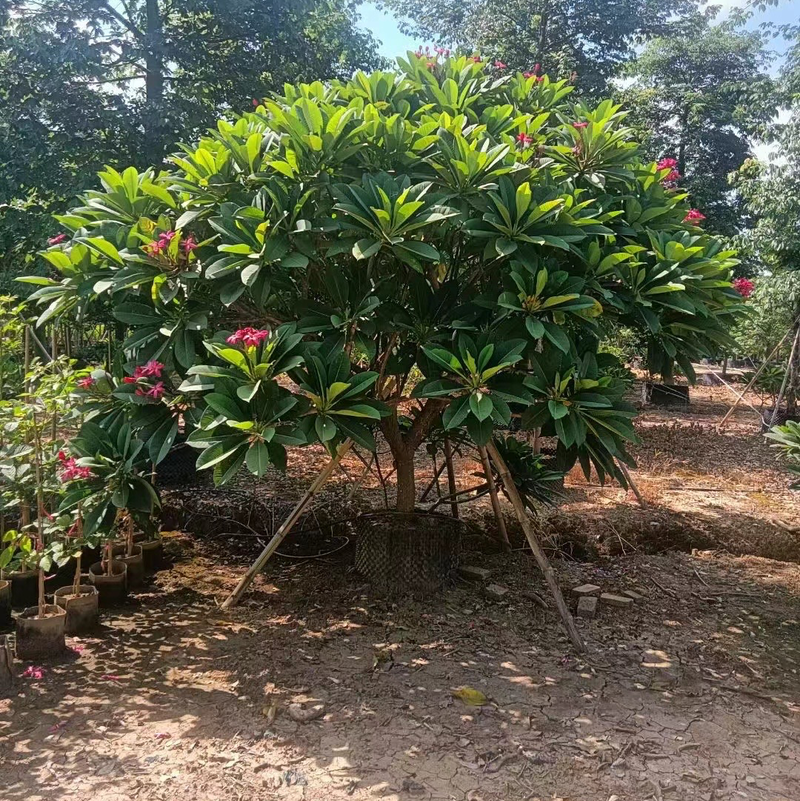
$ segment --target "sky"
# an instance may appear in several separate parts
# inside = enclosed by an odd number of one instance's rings
[[[401,33],[398,27],[397,18],[387,12],[379,11],[372,2],[364,2],[360,8],[362,26],[370,31],[380,43],[379,52],[389,58],[405,54],[409,49],[414,50],[420,44],[438,44],[434,42],[422,42]],[[770,7],[764,12],[759,12],[751,23],[754,27],[761,22],[767,21],[779,24],[784,23],[797,23],[800,19],[800,0],[782,0],[777,7]],[[744,7],[746,0],[714,0],[713,4],[722,7],[721,18],[733,7]],[[780,42],[775,50],[781,51]]]

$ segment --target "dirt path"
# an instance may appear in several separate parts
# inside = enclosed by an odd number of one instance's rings
[[[632,609],[605,609],[595,621],[580,622],[591,648],[587,659],[575,660],[557,626],[555,616],[524,597],[525,591],[542,589],[527,555],[517,554],[503,579],[514,591],[515,602],[491,602],[472,586],[459,585],[431,603],[394,605],[369,598],[343,556],[333,564],[276,564],[241,609],[223,616],[212,600],[234,584],[236,570],[212,564],[210,551],[181,537],[169,545],[179,562],[130,608],[111,616],[99,636],[70,642],[80,651],[61,664],[46,667],[41,680],[20,678],[18,695],[0,703],[0,757],[3,801],[147,799],[196,800],[428,798],[489,801],[562,798],[572,801],[667,799],[752,799],[796,801],[800,795],[800,695],[797,687],[800,569],[750,558],[678,555],[624,558],[612,568],[561,564],[562,583],[595,580],[609,590],[638,589],[645,597]],[[324,703],[324,717],[308,723],[295,723],[286,710],[291,701]],[[450,694],[459,685],[479,689],[490,701],[472,708]],[[483,560],[499,573],[509,567],[504,555]]]

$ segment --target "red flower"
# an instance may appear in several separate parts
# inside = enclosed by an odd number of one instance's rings
[[[255,98],[253,98],[252,101],[253,107],[258,107],[259,103],[259,101]]]
[[[43,678],[45,670],[43,667],[37,666],[30,666],[23,672],[22,676],[26,678],[31,678],[39,680]]]
[[[59,452],[59,458],[61,462],[61,466],[62,470],[60,476],[62,484],[74,480],[88,479],[94,476],[89,467],[79,466],[75,458],[62,458],[64,452]]]
[[[583,129],[587,127],[589,123],[585,121],[577,121],[572,123],[573,127],[577,129]]]
[[[81,388],[88,388],[95,384],[95,379],[91,376],[87,376],[77,381],[77,386]]]
[[[507,65],[501,61],[497,60],[494,63],[495,68],[500,69],[506,69]]]
[[[695,209],[691,209],[686,215],[683,220],[683,222],[695,223],[699,223],[706,219],[706,216],[702,214],[699,210]]]
[[[520,132],[522,133],[517,134],[516,139],[523,147],[530,145],[534,141],[533,137],[524,132]]]
[[[749,298],[752,294],[755,288],[754,282],[749,279],[742,277],[740,277],[733,280],[732,284],[734,289],[744,298]]]
[[[480,63],[481,61],[481,57],[477,55],[473,55],[475,56],[471,57],[471,60],[476,63]]]
[[[134,377],[124,377],[123,379],[123,383],[128,384],[132,384],[136,383],[137,379]]]
[[[251,327],[247,327],[238,330],[226,339],[227,343],[234,345],[239,344],[243,344],[247,347],[256,347],[271,335],[269,329],[263,329],[259,330]]]
[[[63,233],[58,234],[52,237],[47,240],[49,245],[56,245],[61,243],[67,240],[67,235]]]
[[[155,360],[151,360],[142,366],[138,366],[135,368],[132,381],[126,381],[126,383],[132,383],[141,378],[148,377],[153,377],[160,378],[165,365]]]

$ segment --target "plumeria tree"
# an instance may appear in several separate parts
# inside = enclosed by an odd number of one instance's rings
[[[198,464],[223,484],[244,468],[257,475],[286,463],[286,448],[321,443],[332,452],[347,442],[373,451],[378,428],[391,450],[397,470],[397,509],[409,512],[415,504],[414,454],[434,430],[467,435],[482,448],[518,414],[523,426],[558,438],[560,462],[625,480],[617,463],[628,462],[634,411],[623,399],[623,386],[613,375],[613,359],[598,352],[603,321],[639,329],[648,337],[651,368],[669,377],[676,362],[691,377],[691,360],[717,352],[742,299],[729,282],[734,255],[703,230],[670,166],[642,161],[621,108],[608,101],[592,106],[570,102],[571,85],[530,71],[512,73],[494,59],[440,52],[398,59],[398,72],[357,73],[348,81],[291,85],[176,153],[170,170],[104,170],[101,185],[60,221],[68,235],[42,253],[58,275],[35,279],[42,321],[65,315],[80,321],[94,304],[109,304],[125,333],[122,364],[114,375],[98,369],[80,389],[98,449],[102,431],[125,422],[156,464],[182,432],[199,451]]]

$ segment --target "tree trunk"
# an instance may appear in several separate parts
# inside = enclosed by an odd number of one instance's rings
[[[399,453],[392,452],[396,469],[397,487],[396,510],[400,512],[413,512],[416,504],[416,491],[414,465],[414,451],[409,452],[407,448],[403,448]]]
[[[161,134],[163,112],[164,80],[162,55],[163,49],[163,31],[158,0],[146,0],[146,45],[145,68],[145,86],[148,111],[146,116],[145,129],[148,151],[148,160],[155,162],[160,161],[162,156],[161,149],[163,145]]]

